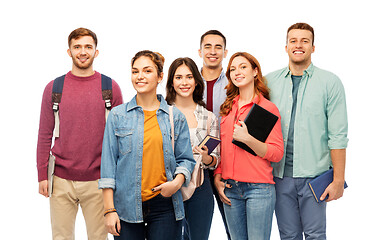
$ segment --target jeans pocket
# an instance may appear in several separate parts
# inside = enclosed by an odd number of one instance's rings
[[[163,196],[161,192],[157,195],[161,198],[164,199],[170,199],[173,197],[171,196],[167,197]]]
[[[250,183],[250,186],[254,188],[266,189],[271,187],[272,185],[273,184],[261,183]]]
[[[251,185],[250,183],[250,188],[253,193],[258,197],[258,196],[263,198],[267,197],[275,199],[275,187],[273,184],[261,183],[252,183]]]

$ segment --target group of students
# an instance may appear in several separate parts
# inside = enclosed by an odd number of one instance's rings
[[[310,57],[314,50],[314,32],[312,27],[305,23],[297,23],[288,28],[286,50],[289,56],[289,66],[263,77],[259,61],[249,53],[239,51],[231,56],[225,73],[222,68],[222,61],[227,55],[225,35],[216,30],[210,30],[201,36],[199,55],[204,61],[200,72],[194,60],[187,57],[175,59],[169,67],[166,85],[166,98],[156,93],[158,84],[164,80],[164,57],[159,53],[147,50],[138,52],[131,60],[131,81],[137,95],[123,105],[121,91],[116,82],[112,80],[111,110],[106,120],[104,101],[102,97],[101,74],[93,70],[93,61],[98,55],[96,34],[82,27],[70,33],[68,53],[73,62],[72,70],[65,76],[62,99],[59,105],[60,132],[51,149],[55,120],[52,98],[53,80],[44,89],[41,111],[37,155],[40,195],[49,196],[47,173],[49,154],[55,155],[56,160],[52,193],[50,199],[50,205],[53,239],[74,239],[74,225],[79,204],[84,214],[89,239],[107,239],[107,231],[117,239],[186,239],[201,240],[209,238],[214,209],[214,194],[223,219],[228,239],[270,239],[273,214],[275,210],[281,239],[311,239],[326,239],[326,202],[340,198],[344,192],[345,151],[347,144],[347,118],[344,89],[338,77],[313,65]],[[244,121],[253,104],[257,104],[279,117],[266,141],[262,142],[250,135]],[[321,197],[327,201],[317,203],[307,186],[307,182],[330,168],[334,168],[334,179]],[[200,159],[204,180],[189,199],[184,202],[180,189],[188,185],[198,157]],[[197,146],[208,134],[220,138],[221,143],[209,154],[206,146],[201,148]],[[255,152],[256,156],[233,144],[232,139],[245,143]]]

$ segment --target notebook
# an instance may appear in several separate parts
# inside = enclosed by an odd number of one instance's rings
[[[206,145],[208,149],[208,155],[210,155],[213,150],[217,147],[220,142],[220,139],[216,137],[210,136],[212,135],[207,135],[201,142],[198,146],[201,148]]]
[[[315,199],[317,202],[321,202],[326,200],[328,197],[328,196],[323,200],[321,201],[320,198],[329,184],[333,181],[333,169],[330,169],[319,176],[310,181],[308,184],[313,194]],[[348,187],[348,186],[346,182],[344,182],[344,189]]]

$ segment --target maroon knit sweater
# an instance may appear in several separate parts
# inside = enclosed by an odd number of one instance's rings
[[[48,84],[44,90],[41,109],[37,149],[37,159],[38,181],[47,180],[47,172],[48,160],[50,149],[56,158],[55,175],[65,179],[77,181],[92,181],[100,178],[100,170],[102,143],[105,124],[105,104],[102,98],[101,83],[101,74],[96,71],[94,75],[87,77],[78,77],[68,72],[65,79],[64,84],[61,102],[59,105],[60,129],[60,137],[55,139],[53,148],[51,149],[54,124],[54,114],[52,108],[52,92],[53,80]],[[117,83],[112,80],[112,92],[113,96],[112,105],[116,106],[123,103],[121,91]]]

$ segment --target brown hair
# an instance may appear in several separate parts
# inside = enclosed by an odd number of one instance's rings
[[[196,64],[191,58],[185,57],[183,58],[178,58],[174,60],[169,69],[167,82],[166,87],[166,100],[170,105],[174,103],[176,96],[176,92],[173,85],[173,82],[176,70],[182,65],[184,64],[189,68],[192,73],[193,77],[195,81],[195,88],[193,94],[193,101],[197,104],[202,106],[206,108],[206,105],[203,100],[204,84],[202,77],[198,69]]]
[[[92,37],[94,41],[96,46],[97,46],[97,42],[98,42],[96,34],[90,30],[86,28],[78,28],[71,32],[68,38],[68,44],[70,47],[72,39],[79,39],[81,37],[86,36],[90,36]]]
[[[221,37],[222,37],[224,44],[224,50],[226,47],[226,39],[225,37],[220,31],[216,30],[210,30],[206,32],[201,36],[200,45],[200,47],[202,47],[202,43],[205,37],[205,36],[210,35],[217,35]]]
[[[149,50],[144,50],[135,54],[131,61],[131,66],[133,67],[135,61],[142,56],[150,58],[155,65],[156,65],[158,76],[161,76],[161,73],[163,73],[163,68],[165,59],[161,54],[157,52],[153,52]]]
[[[266,80],[262,75],[260,64],[256,58],[250,54],[245,52],[237,52],[231,56],[227,69],[226,74],[227,79],[228,78],[229,82],[226,88],[227,92],[227,96],[225,102],[221,105],[220,109],[220,116],[224,116],[228,115],[232,108],[234,98],[239,95],[239,88],[234,85],[230,77],[230,70],[232,61],[237,57],[241,56],[247,59],[251,65],[253,69],[257,69],[258,72],[254,79],[254,90],[255,94],[259,96],[258,102],[260,102],[260,93],[264,97],[269,100],[269,90],[266,84]]]
[[[312,34],[313,39],[312,40],[312,46],[314,43],[314,30],[309,24],[305,23],[296,23],[292,25],[288,28],[287,32],[286,41],[288,40],[287,37],[288,39],[288,34],[290,31],[295,29],[306,30],[310,31]]]

